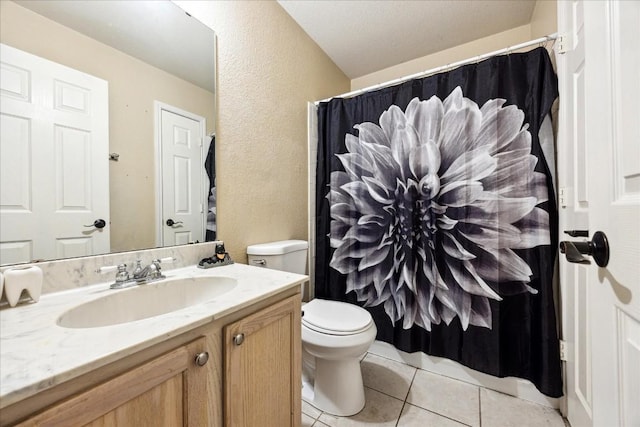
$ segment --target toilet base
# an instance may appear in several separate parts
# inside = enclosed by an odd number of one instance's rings
[[[302,396],[304,400],[324,412],[338,416],[348,416],[355,415],[363,409],[365,402],[364,389],[359,358],[344,360],[324,360],[316,358],[313,384],[308,378],[303,383]]]

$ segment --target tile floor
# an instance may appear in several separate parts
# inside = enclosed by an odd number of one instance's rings
[[[302,427],[396,426],[401,427],[539,427],[564,427],[568,426],[557,410],[519,399],[497,392],[412,367],[408,365],[368,353],[363,359],[361,364],[365,388],[366,404],[362,412],[350,417],[337,417],[323,412],[303,401],[302,408]]]

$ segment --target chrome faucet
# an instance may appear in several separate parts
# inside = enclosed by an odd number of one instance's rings
[[[129,273],[126,269],[126,264],[121,264],[117,266],[118,269],[116,275],[115,282],[112,286],[112,287],[116,287],[116,285],[120,285],[120,287],[124,287],[124,284],[128,282],[130,279]]]
[[[120,289],[147,283],[165,278],[161,271],[161,263],[166,262],[172,262],[176,259],[172,257],[152,260],[150,264],[143,268],[142,265],[141,260],[136,260],[136,266],[131,274],[127,270],[127,264],[122,264],[102,267],[97,270],[98,273],[105,273],[117,269],[114,283],[111,284],[110,289]]]
[[[159,259],[154,260],[148,265],[146,267],[142,268],[140,259],[137,262],[136,267],[132,275],[132,279],[140,283],[145,283],[154,280],[158,280],[166,277],[161,273],[161,260]]]

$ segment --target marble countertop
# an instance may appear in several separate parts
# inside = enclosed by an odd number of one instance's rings
[[[126,292],[131,288],[120,290],[110,290],[107,282],[66,291],[43,295],[38,303],[25,304],[0,310],[0,409],[59,384],[84,374],[251,305],[270,296],[299,285],[307,280],[307,276],[239,264],[200,270],[195,266],[163,271],[168,279],[185,277],[222,276],[234,278],[238,283],[234,289],[211,300],[166,314],[117,325],[79,329],[64,328],[55,324],[60,315],[78,305],[117,292]]]

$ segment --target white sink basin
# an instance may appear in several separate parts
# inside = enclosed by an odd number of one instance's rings
[[[67,328],[89,328],[113,325],[140,320],[168,313],[211,300],[233,289],[238,284],[235,278],[217,276],[191,278],[167,279],[153,283],[140,285],[110,294],[95,300],[82,304],[67,311],[60,316],[57,321],[58,325]]]

